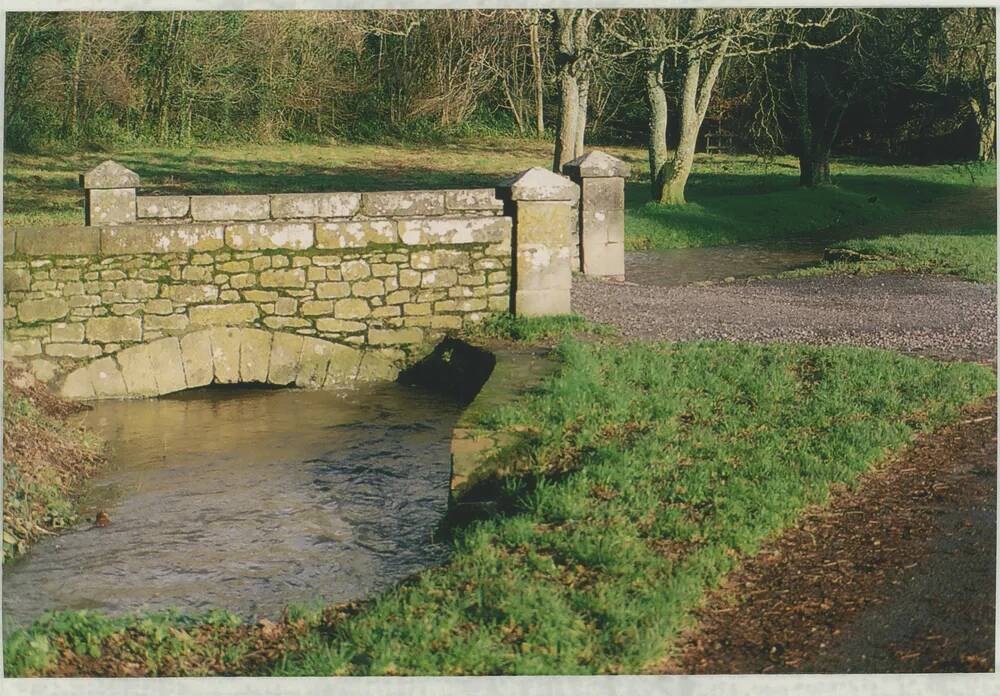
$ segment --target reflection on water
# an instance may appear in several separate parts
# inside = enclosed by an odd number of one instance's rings
[[[718,247],[627,252],[625,256],[626,280],[637,284],[671,287],[704,281],[721,281],[728,277],[741,278],[778,273],[817,264],[822,260],[825,248],[832,240],[803,239],[778,242],[737,244]]]
[[[154,400],[98,402],[85,417],[85,424],[112,442],[111,467],[94,481],[84,505],[107,510],[113,524],[101,529],[87,521],[56,537],[41,541],[25,558],[4,568],[3,603],[5,631],[49,609],[98,608],[108,613],[175,607],[192,612],[219,606],[247,616],[276,616],[286,604],[346,601],[377,591],[420,569],[443,560],[444,548],[431,542],[431,534],[446,508],[450,467],[449,442],[460,407],[437,396],[393,383],[344,392],[214,388]]]

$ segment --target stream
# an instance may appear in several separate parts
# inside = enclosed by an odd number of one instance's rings
[[[458,402],[417,388],[391,383],[340,391],[308,391],[243,387],[211,387],[149,400],[95,402],[82,423],[111,443],[110,465],[92,480],[82,504],[87,513],[79,525],[38,543],[25,557],[3,568],[3,613],[5,634],[49,609],[97,609],[110,615],[172,607],[189,613],[222,607],[244,617],[277,617],[287,604],[316,605],[357,599],[385,589],[414,572],[445,560],[445,549],[431,537],[448,504],[451,432],[463,406]],[[93,523],[96,510],[106,510],[112,523],[104,528]]]

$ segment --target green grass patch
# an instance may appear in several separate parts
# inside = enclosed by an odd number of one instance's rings
[[[617,334],[612,327],[592,322],[576,314],[539,317],[516,316],[509,313],[497,313],[489,316],[469,329],[469,336],[522,342],[533,342],[581,334],[589,334],[603,336],[612,336]]]
[[[982,229],[957,231],[945,234],[933,233],[923,234],[917,233],[846,241],[830,246],[832,252],[846,252],[842,258],[827,261],[818,266],[792,271],[782,275],[796,277],[838,273],[866,274],[889,271],[899,271],[953,275],[970,281],[997,284],[997,238],[995,228],[991,231]]]
[[[263,649],[197,619],[161,619],[159,638],[149,632],[150,617],[130,617],[101,625],[95,646],[78,622],[94,621],[92,613],[50,616],[4,642],[8,674],[116,673],[116,664],[140,665],[145,674],[260,673],[287,675],[452,674],[573,674],[637,672],[662,657],[700,597],[767,537],[793,522],[805,505],[824,501],[832,484],[846,484],[913,437],[954,419],[963,405],[996,391],[995,374],[974,364],[946,364],[875,350],[778,345],[758,346],[722,343],[591,345],[567,339],[558,348],[562,369],[525,399],[484,417],[483,427],[520,432],[520,440],[503,454],[510,474],[500,482],[497,514],[452,528],[452,559],[367,603],[300,616],[295,640],[263,663],[251,662]],[[272,625],[263,625],[267,636],[282,633]],[[179,640],[170,629],[181,631],[193,640]]]
[[[789,157],[769,162],[737,157],[700,156],[689,184],[687,206],[669,206],[651,202],[647,184],[629,184],[626,196],[626,246],[632,249],[663,249],[716,246],[753,241],[788,239],[889,220],[934,199],[974,189],[996,187],[996,164],[933,165],[929,166],[889,166],[850,161],[833,163],[835,185],[808,189],[799,187],[797,167]]]

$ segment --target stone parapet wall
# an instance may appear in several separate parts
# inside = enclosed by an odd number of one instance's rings
[[[209,372],[187,359],[189,336],[207,337],[211,355],[238,347],[257,356],[237,380],[321,386],[394,374],[448,332],[464,329],[493,311],[539,316],[570,312],[571,247],[578,245],[581,214],[603,220],[593,208],[609,197],[590,196],[585,213],[579,212],[580,184],[541,168],[530,169],[497,188],[420,191],[138,196],[139,175],[110,160],[80,176],[85,192],[84,226],[5,228],[4,233],[4,357],[27,361],[36,376],[71,397],[146,396],[199,385]],[[316,365],[279,373],[282,383],[260,367],[264,348],[287,344],[278,334],[302,337],[302,349],[338,356],[338,368],[318,374]],[[215,362],[207,380],[226,382],[232,375]],[[608,248],[608,225],[593,227],[602,243],[593,254]],[[189,348],[204,359],[203,342]],[[147,367],[155,372],[151,380],[138,377]]]
[[[138,347],[214,327],[283,332],[378,355],[367,362],[379,366],[352,374],[386,376],[447,331],[460,329],[490,313],[510,309],[511,221],[491,188],[459,191],[185,197],[138,197],[143,210],[161,209],[188,216],[147,225],[141,217],[134,224],[5,229],[4,290],[5,356],[25,359],[43,381],[65,382],[67,395],[86,397],[98,373],[113,374]],[[289,219],[249,220],[252,216],[279,209]],[[106,357],[97,372],[78,370],[81,365]],[[105,397],[113,387],[98,387],[94,394]],[[358,210],[384,215],[366,218]],[[145,391],[125,390],[128,395],[145,395]]]

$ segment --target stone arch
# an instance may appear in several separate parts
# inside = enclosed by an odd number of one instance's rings
[[[346,386],[353,382],[394,379],[399,369],[390,358],[376,351],[367,351],[310,336],[252,328],[216,327],[135,345],[94,360],[68,374],[62,383],[60,393],[64,398],[79,399],[146,397],[157,396],[211,384],[258,383],[314,389]]]

